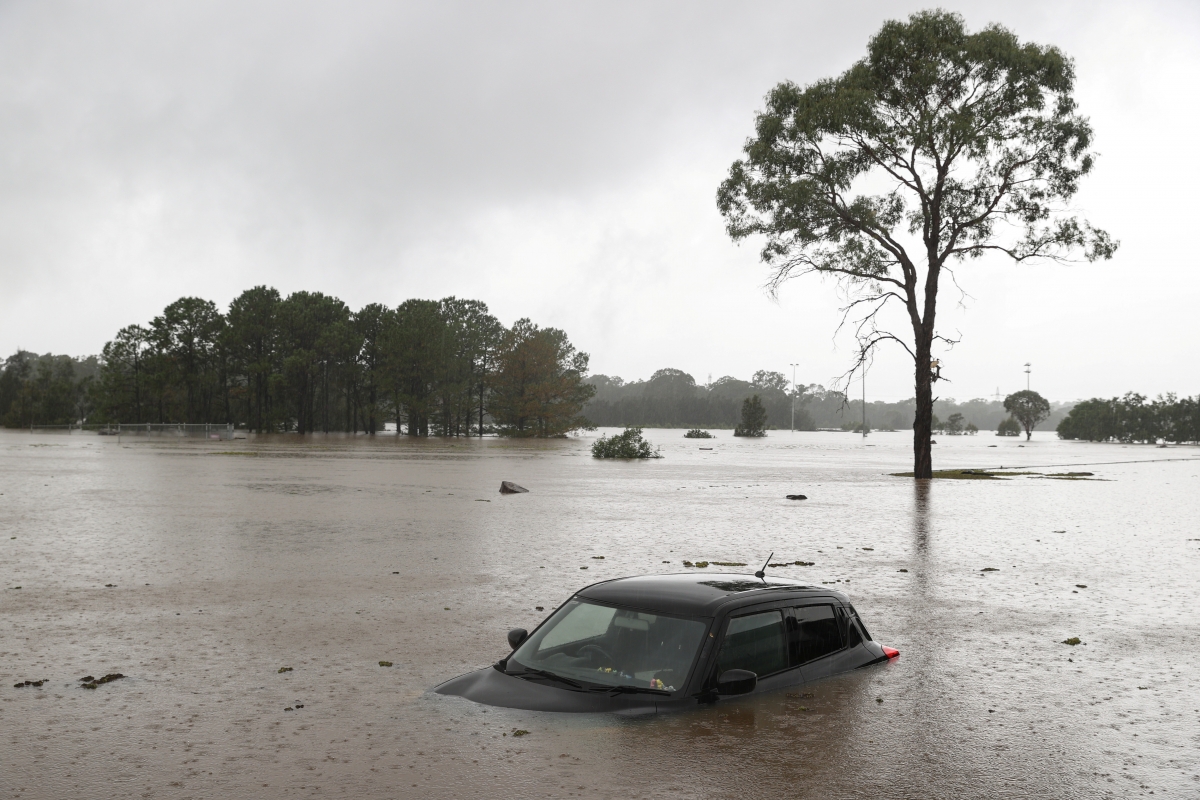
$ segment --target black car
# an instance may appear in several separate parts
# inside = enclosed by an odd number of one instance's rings
[[[458,677],[437,686],[436,693],[461,696],[487,705],[545,711],[652,713],[692,707],[730,696],[774,691],[896,658],[900,652],[874,642],[846,596],[829,588],[808,586],[788,579],[734,574],[691,573],[623,578],[594,584],[579,591],[530,634],[519,628],[509,632],[510,655],[490,667]]]

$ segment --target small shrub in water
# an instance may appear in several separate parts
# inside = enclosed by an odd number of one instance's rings
[[[661,454],[643,439],[641,427],[629,427],[622,433],[609,437],[605,435],[592,444],[592,453],[595,458],[614,458],[637,459],[662,458]]]
[[[691,429],[685,433],[684,438],[695,439],[708,439],[715,438],[712,434],[705,430],[697,429]]]

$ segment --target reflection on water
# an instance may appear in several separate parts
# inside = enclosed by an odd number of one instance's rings
[[[646,431],[667,457],[651,463],[605,463],[588,458],[589,439],[537,442],[263,438],[246,442],[112,442],[100,437],[0,433],[0,522],[4,589],[0,596],[0,789],[22,798],[255,796],[462,797],[504,792],[513,796],[720,797],[777,793],[803,797],[990,797],[1191,796],[1200,791],[1195,693],[1200,671],[1186,649],[1197,633],[1200,509],[1194,501],[1200,465],[1193,452],[1035,440],[1024,447],[988,435],[938,441],[938,468],[1134,461],[1164,455],[1195,460],[1088,467],[1099,481],[913,481],[887,475],[910,467],[906,434],[848,435],[780,432],[754,442],[721,436],[700,451],[677,431]],[[582,585],[609,577],[684,569],[683,560],[762,563],[775,550],[771,574],[846,591],[876,638],[903,651],[899,661],[808,686],[668,717],[630,720],[492,709],[428,693],[429,686],[505,655],[509,628],[533,628]],[[128,677],[91,691],[78,688],[78,677],[112,672]],[[500,480],[517,480],[530,494],[499,496]],[[47,677],[42,688],[11,686]]]

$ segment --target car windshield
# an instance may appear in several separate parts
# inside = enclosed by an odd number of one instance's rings
[[[587,688],[628,687],[673,692],[682,689],[706,629],[706,622],[610,607],[573,598],[509,657],[506,670],[509,674],[540,675],[546,679],[563,678]]]

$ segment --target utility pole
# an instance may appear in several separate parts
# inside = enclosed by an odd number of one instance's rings
[[[865,390],[866,368],[864,364],[862,383],[862,435],[864,439],[867,435],[866,416]]]
[[[1030,389],[1030,383],[1031,363],[1026,362],[1025,367],[1025,372],[1027,376],[1027,391],[1031,390]]]
[[[797,363],[788,364],[793,367],[793,385],[791,411],[791,429],[793,433],[795,429],[794,423],[795,419],[796,384],[796,369],[798,365]]]

